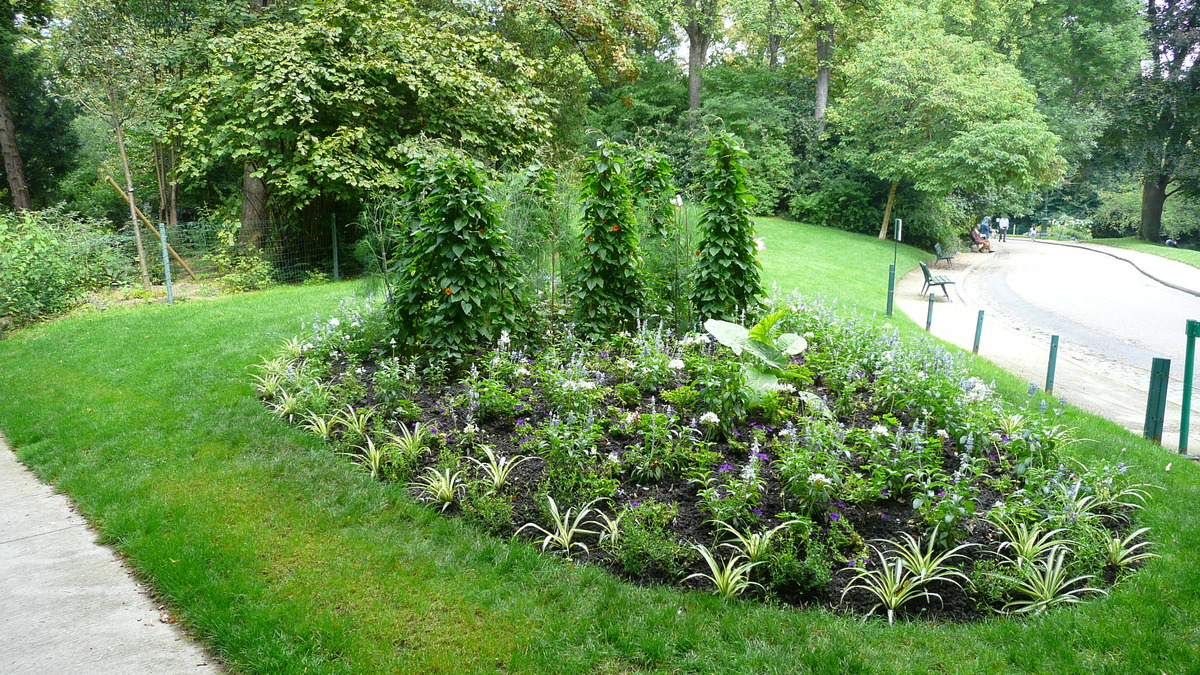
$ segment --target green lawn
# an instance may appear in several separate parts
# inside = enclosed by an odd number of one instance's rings
[[[1071,410],[1064,419],[1096,442],[1078,445],[1080,458],[1122,455],[1140,481],[1165,486],[1144,517],[1162,556],[1103,600],[1025,620],[998,619],[975,625],[897,624],[745,602],[724,603],[711,594],[629,586],[601,570],[543,558],[528,544],[495,540],[412,502],[400,488],[375,482],[307,435],[274,418],[256,401],[246,369],[317,313],[327,317],[354,286],[287,287],[221,299],[110,310],[33,327],[0,342],[0,425],[26,464],[67,493],[185,624],[237,671],[257,673],[514,672],[1117,673],[1192,673],[1200,661],[1200,469],[1097,418]],[[893,245],[867,237],[764,219],[766,282],[804,290],[864,311],[882,314]],[[1025,384],[978,360],[980,372],[1014,397],[1024,397]],[[924,333],[899,315],[891,320],[914,340]],[[900,248],[900,273],[912,268],[918,251]]]
[[[1200,268],[1200,251],[1167,246],[1160,244],[1148,242],[1132,237],[1112,239],[1096,239],[1092,242],[1156,255],[1181,262]]]

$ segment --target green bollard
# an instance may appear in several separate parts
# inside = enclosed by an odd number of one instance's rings
[[[887,310],[886,315],[890,318],[893,314],[895,286],[896,265],[894,263],[889,266],[888,294],[887,299]]]
[[[931,292],[929,295],[928,306],[927,319],[926,328],[927,332],[931,330],[931,326],[933,315],[933,311],[935,299],[935,294]]]
[[[1200,321],[1188,320],[1186,324],[1187,346],[1186,350],[1184,384],[1181,417],[1179,450],[1180,454],[1187,455],[1190,427],[1190,417],[1194,369],[1195,345],[1196,338],[1200,336]]]
[[[1152,363],[1151,376],[1144,430],[1144,438],[1148,439],[1160,444],[1162,440],[1170,365],[1170,360],[1163,358],[1154,358]]]
[[[334,212],[331,216],[331,231],[332,253],[333,279],[335,282],[340,281],[339,258],[336,219],[336,215]]]
[[[1047,374],[1045,389],[1046,393],[1051,394],[1053,391],[1057,354],[1059,341],[1059,336],[1052,335]]]
[[[977,323],[973,345],[973,353],[978,355],[979,348],[984,317],[984,310],[979,310],[978,315]]]

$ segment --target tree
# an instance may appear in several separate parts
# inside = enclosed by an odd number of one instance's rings
[[[845,69],[847,94],[831,112],[831,122],[841,138],[841,149],[848,161],[892,182],[879,236],[884,239],[899,182],[910,181],[917,189],[936,196],[1029,191],[1056,181],[1062,174],[1062,160],[1056,151],[1058,138],[1047,129],[1043,116],[1037,111],[1035,91],[1010,64],[989,49],[969,39],[945,33],[934,17],[917,11],[899,11],[885,30],[862,45]]]
[[[193,175],[228,161],[249,166],[250,178],[261,180],[271,199],[302,206],[322,194],[356,199],[375,188],[396,186],[403,155],[396,149],[404,140],[420,135],[438,138],[492,161],[528,157],[549,135],[545,103],[531,84],[537,67],[524,58],[517,47],[489,31],[485,20],[448,12],[422,12],[413,4],[378,3],[370,6],[348,0],[333,0],[297,8],[274,21],[259,23],[208,41],[207,70],[190,83],[181,101],[183,112],[180,130],[185,149],[193,150],[185,164]]]
[[[112,129],[119,154],[128,196],[131,223],[136,242],[144,287],[149,288],[149,273],[136,212],[133,178],[128,155],[126,135],[130,125],[142,118],[150,107],[156,91],[150,84],[152,80],[153,45],[144,39],[144,31],[135,18],[121,13],[110,0],[81,0],[66,4],[66,15],[71,19],[57,27],[54,37],[66,80],[66,94],[102,120]]]
[[[1163,206],[1168,198],[1181,191],[1195,193],[1200,191],[1200,168],[1193,139],[1200,133],[1200,74],[1193,66],[1200,53],[1200,4],[1193,0],[1147,0],[1146,17],[1149,25],[1147,34],[1150,51],[1139,76],[1126,97],[1126,104],[1119,109],[1106,141],[1116,160],[1129,166],[1140,178],[1142,195],[1138,236],[1144,240],[1158,242],[1161,234]]]
[[[32,208],[25,173],[24,164],[18,143],[17,126],[10,101],[9,76],[17,50],[16,44],[24,38],[28,31],[45,25],[50,15],[50,4],[48,0],[5,0],[0,15],[0,153],[3,157],[4,170],[15,210],[27,210]]]

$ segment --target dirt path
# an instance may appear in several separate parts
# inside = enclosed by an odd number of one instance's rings
[[[1171,358],[1171,374],[1163,446],[1178,449],[1183,380],[1186,319],[1200,319],[1200,270],[1154,256],[1105,247],[1072,246],[1013,238],[999,245],[996,254],[959,253],[953,269],[937,271],[955,280],[950,301],[939,295],[935,303],[931,333],[963,348],[971,350],[979,309],[985,314],[979,355],[1042,388],[1046,383],[1051,334],[1060,336],[1053,392],[1075,405],[1113,421],[1139,435],[1143,430],[1152,358]],[[927,317],[928,296],[921,296],[922,277],[919,269],[903,278],[897,285],[897,306],[923,327]],[[1200,455],[1200,395],[1193,396],[1189,453]]]

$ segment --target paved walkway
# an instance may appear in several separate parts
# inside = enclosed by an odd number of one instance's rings
[[[224,672],[177,629],[129,574],[117,555],[96,543],[96,537],[65,496],[56,493],[23,467],[0,437],[0,673],[7,675],[87,674],[120,675],[167,675]]]
[[[932,334],[970,351],[979,310],[987,310],[979,355],[1042,388],[1045,383],[1051,334],[1064,333],[1057,360],[1054,392],[1071,403],[1115,422],[1140,436],[1145,416],[1151,355],[1173,358],[1163,446],[1178,449],[1182,396],[1184,318],[1200,318],[1200,311],[1193,311],[1200,297],[1200,269],[1148,254],[1099,245],[1037,241],[1012,237],[1008,243],[998,243],[997,254],[959,253],[951,270],[942,266],[936,271],[955,280],[948,302],[939,292],[933,311]],[[921,326],[925,325],[929,298],[920,294],[923,277],[918,269],[897,284],[897,306]],[[1195,456],[1200,450],[1200,391],[1193,397],[1189,452]],[[1001,296],[1023,307],[1005,306]]]

